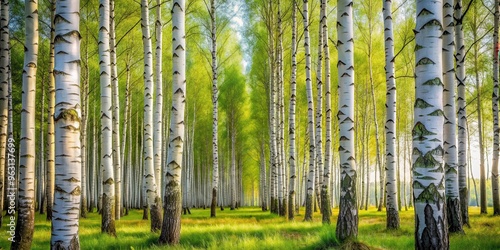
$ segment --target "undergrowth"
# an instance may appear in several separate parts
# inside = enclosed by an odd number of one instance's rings
[[[335,237],[335,226],[338,210],[333,209],[332,225],[322,225],[320,213],[314,213],[314,222],[303,222],[303,209],[293,222],[289,222],[279,216],[264,212],[257,208],[242,208],[232,211],[228,209],[217,211],[217,218],[210,218],[210,209],[191,209],[192,215],[183,215],[182,221],[181,240],[179,245],[168,249],[312,249],[342,249],[346,250],[387,249],[414,249],[414,214],[413,210],[400,211],[401,225],[400,230],[386,230],[385,225],[385,212],[377,212],[375,208],[359,211],[359,235],[356,241],[340,244]],[[166,246],[157,245],[159,233],[150,233],[150,222],[142,219],[142,210],[132,210],[129,215],[116,222],[117,238],[111,237],[100,232],[100,216],[96,213],[89,213],[87,218],[80,219],[80,244],[82,249],[165,249]],[[450,235],[450,249],[500,249],[500,216],[480,215],[478,208],[469,207],[471,228],[465,228],[465,235]],[[51,222],[45,220],[45,215],[37,214],[32,249],[50,249]],[[0,232],[0,249],[10,249],[5,224]]]

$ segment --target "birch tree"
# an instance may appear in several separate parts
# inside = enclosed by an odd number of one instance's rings
[[[181,217],[182,208],[181,185],[181,173],[185,126],[184,121],[186,89],[186,53],[185,49],[186,45],[185,38],[185,0],[174,0],[172,7],[172,43],[173,55],[172,59],[173,71],[173,92],[171,114],[167,165],[165,194],[164,199],[164,215],[161,233],[159,240],[160,244],[167,243],[171,245],[178,244],[180,239]]]
[[[322,177],[323,169],[323,132],[322,128],[323,118],[323,95],[322,70],[323,56],[322,58],[323,40],[322,18],[320,14],[320,19],[318,31],[318,57],[316,75],[316,92],[317,98],[315,122],[316,150],[316,158],[315,189],[316,199],[320,208],[321,208],[320,191],[320,186],[322,183],[323,175]],[[323,5],[321,1],[321,8],[323,8]]]
[[[163,84],[162,79],[163,75],[162,68],[162,40],[163,33],[162,31],[163,25],[161,15],[161,6],[162,8],[161,0],[157,0],[155,29],[156,39],[156,51],[155,72],[156,98],[154,112],[153,128],[155,132],[153,136],[154,164],[155,181],[157,194],[156,201],[157,205],[156,209],[158,210],[157,214],[161,216],[161,199],[160,188],[162,181],[161,175],[162,173],[162,149],[163,139],[162,135],[163,121],[162,122],[163,114]],[[158,225],[157,229],[160,230],[162,226]],[[161,222],[161,217],[160,218],[159,223]]]
[[[101,108],[100,112],[101,122],[101,156],[102,192],[102,207],[101,212],[102,218],[101,227],[101,231],[116,237],[115,220],[115,184],[113,164],[112,133],[112,91],[111,87],[110,46],[109,34],[110,20],[110,4],[109,0],[100,0],[99,11],[99,22],[100,26],[99,33],[99,59],[101,102]]]
[[[55,58],[54,47],[55,29],[53,19],[54,21],[56,2],[55,0],[51,0],[50,3],[51,16],[50,39],[50,50],[49,55],[50,59],[49,66],[49,94],[47,124],[47,145],[46,190],[46,201],[47,206],[46,213],[47,214],[46,219],[48,220],[52,220],[52,214],[53,210],[52,208],[54,200],[55,176],[55,137],[54,130],[55,94],[55,81],[54,72]]]
[[[18,215],[16,227],[15,238],[11,245],[11,249],[30,249],[32,243],[35,220],[35,161],[36,157],[35,148],[35,123],[36,79],[38,59],[38,0],[25,1],[26,36],[24,48],[25,48],[22,82],[22,101],[21,122],[20,159],[19,164],[18,209]],[[9,141],[9,145],[14,142]]]
[[[499,45],[499,39],[498,35],[499,29],[500,7],[500,1],[496,0],[494,2],[494,22],[493,45],[494,46],[493,53],[493,86],[492,101],[493,123],[493,138],[492,175],[491,173],[492,187],[493,203],[494,215],[500,215],[500,206],[498,186],[498,174],[499,148],[500,140],[499,136],[498,105],[499,99],[498,95],[499,81],[498,77],[499,73],[499,61],[498,57]],[[450,226],[450,231],[452,231],[451,224]]]
[[[80,34],[79,30],[80,16],[80,4],[78,0],[71,1],[56,1],[56,9],[54,21],[55,31],[55,41],[54,45],[55,59],[54,73],[55,79],[55,111],[54,115],[55,131],[55,173],[55,187],[52,224],[51,249],[80,249],[78,232],[79,226],[81,182],[80,117]]]
[[[278,182],[279,216],[287,216],[287,202],[285,176],[285,145],[284,136],[285,132],[284,123],[285,116],[284,107],[284,86],[283,63],[283,35],[282,20],[281,1],[278,0],[278,10],[277,14],[278,22],[278,46],[277,50],[278,70],[277,74],[278,78],[277,80],[278,92],[278,104],[277,102],[278,112],[278,149],[279,154],[278,165]]]
[[[311,59],[310,48],[309,25],[308,4],[308,0],[303,0],[303,15],[304,38],[305,56],[306,64],[305,62],[306,78],[306,92],[308,104],[308,126],[307,128],[309,136],[309,170],[307,182],[306,209],[304,220],[307,221],[312,221],[313,207],[314,185],[316,158],[314,124],[314,105],[312,84],[311,77]]]
[[[385,62],[386,84],[387,93],[386,96],[386,120],[385,124],[386,148],[386,177],[386,194],[386,225],[388,229],[398,229],[400,225],[399,213],[399,209],[397,201],[398,194],[396,186],[396,165],[398,161],[396,149],[396,96],[396,89],[394,53],[394,43],[392,11],[392,0],[384,0],[383,5],[384,33],[385,49]]]
[[[443,100],[443,107],[445,123],[444,124],[444,141],[443,145],[444,153],[444,161],[446,197],[446,201],[448,224],[450,232],[463,232],[460,214],[460,205],[458,183],[458,179],[457,162],[458,158],[457,151],[456,124],[455,85],[455,76],[454,53],[455,50],[454,35],[453,5],[452,0],[445,0],[443,7],[443,20],[444,24],[443,41],[443,66],[443,81],[444,85]]]
[[[288,202],[288,220],[292,221],[294,220],[296,200],[295,201],[296,191],[296,181],[297,177],[296,172],[296,145],[295,126],[296,100],[296,90],[297,68],[297,18],[297,1],[293,0],[292,5],[292,51],[291,64],[292,68],[291,72],[290,91],[289,116],[289,158],[288,163],[290,167],[289,193]]]
[[[143,150],[144,178],[144,189],[146,193],[147,207],[150,211],[151,219],[151,231],[154,232],[160,230],[162,221],[161,216],[161,205],[156,182],[153,158],[153,110],[153,70],[152,47],[149,22],[149,8],[147,0],[141,0],[141,22],[143,42],[144,58],[144,124]]]
[[[328,27],[327,12],[328,0],[321,0],[321,19],[323,38],[323,51],[325,59],[325,111],[326,115],[325,120],[326,131],[325,154],[325,161],[321,191],[321,196],[322,222],[330,225],[331,208],[330,195],[329,193],[330,173],[332,165],[332,151],[331,118],[332,111],[331,102],[331,90],[330,61],[329,40]]]
[[[213,166],[212,181],[212,190],[211,213],[211,217],[216,217],[217,198],[217,194],[219,182],[219,164],[218,141],[218,88],[217,81],[218,77],[217,58],[217,43],[216,0],[211,0],[210,3],[211,33],[212,50],[211,51],[212,65],[211,63],[212,71],[212,103],[213,107],[212,116],[212,162]]]
[[[458,169],[459,189],[461,209],[462,224],[469,225],[468,211],[469,193],[467,182],[467,147],[468,143],[467,139],[467,123],[466,100],[466,89],[465,82],[466,78],[465,61],[465,56],[466,54],[464,42],[463,23],[464,14],[462,12],[462,0],[454,0],[454,20],[456,21],[455,28],[455,37],[456,49],[455,53],[456,67],[457,93],[457,98],[458,132],[457,136],[458,142]]]
[[[349,240],[357,237],[358,231],[358,213],[356,193],[356,168],[354,142],[355,144],[354,131],[354,51],[353,30],[353,0],[338,0],[337,9],[337,33],[338,61],[337,65],[338,69],[338,80],[339,110],[337,115],[339,123],[340,136],[339,140],[340,172],[340,189],[339,212],[337,223],[336,232],[337,239],[341,241]]]
[[[115,186],[114,184],[115,192],[115,219],[119,220],[121,215],[122,201],[122,168],[120,140],[120,114],[119,95],[118,76],[116,48],[116,39],[115,16],[115,0],[109,0],[110,6],[110,26],[109,30],[110,36],[110,64],[112,96],[112,149]]]
[[[88,105],[89,79],[88,54],[88,48],[85,52],[87,61],[86,59],[87,64],[85,68],[85,77],[82,77],[83,82],[81,88],[82,93],[81,94],[82,99],[81,100],[82,104],[81,111],[81,136],[80,138],[81,142],[82,160],[81,158],[82,166],[81,187],[82,191],[81,196],[81,201],[80,214],[81,218],[87,218],[87,212],[88,202],[87,198],[88,196],[87,191],[87,187],[88,179],[87,172],[89,163],[87,155],[88,151],[87,137],[88,113]]]
[[[0,208],[4,207],[4,195],[5,190],[4,186],[5,170],[5,163],[7,135],[8,121],[8,98],[10,66],[9,54],[10,46],[9,19],[10,21],[9,12],[9,0],[1,0],[0,27],[0,67]],[[0,213],[0,226],[2,223],[3,213]]]
[[[412,162],[413,174],[413,191],[415,210],[415,249],[448,249],[449,245],[445,206],[445,196],[443,158],[443,131],[444,117],[443,112],[442,53],[442,29],[443,6],[441,1],[418,1],[417,6],[416,29],[415,27],[416,41],[415,53],[416,59],[416,92],[414,122],[412,133],[413,139],[413,158]]]

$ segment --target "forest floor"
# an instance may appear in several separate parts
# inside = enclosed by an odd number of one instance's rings
[[[210,218],[210,209],[191,209],[192,215],[183,215],[182,220],[181,243],[177,246],[169,249],[314,249],[338,249],[335,238],[335,227],[338,210],[333,210],[332,225],[322,225],[320,214],[315,212],[314,222],[303,222],[304,211],[302,209],[294,222],[288,222],[284,219],[267,212],[263,212],[257,207],[234,209],[217,210],[217,218]],[[100,233],[100,216],[96,213],[89,213],[88,217],[80,220],[80,239],[81,249],[167,249],[167,247],[156,245],[160,233],[150,233],[150,222],[142,219],[142,210],[132,210],[129,215],[116,222],[117,230],[116,239]],[[414,249],[414,213],[412,209],[400,211],[401,229],[396,231],[389,231],[385,229],[385,212],[377,212],[373,206],[368,211],[360,210],[359,219],[359,232],[358,241],[368,246],[372,249]],[[470,216],[471,228],[465,228],[465,235],[450,235],[450,249],[500,249],[500,216],[493,217],[489,209],[489,215],[479,215],[479,209],[475,207],[470,207]],[[37,214],[32,249],[50,249],[50,222],[45,221],[45,215]],[[8,241],[4,224],[1,231],[0,249],[9,249],[10,245]]]

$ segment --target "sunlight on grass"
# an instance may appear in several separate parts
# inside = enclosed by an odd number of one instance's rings
[[[192,215],[183,215],[180,245],[168,249],[300,249],[340,249],[339,244],[335,238],[335,226],[338,210],[333,209],[332,225],[322,225],[319,212],[314,214],[314,222],[303,222],[303,210],[293,223],[268,212],[263,212],[258,208],[244,208],[236,210],[217,211],[217,218],[210,218],[210,209],[192,209]],[[81,249],[165,249],[165,246],[156,245],[160,233],[150,233],[150,222],[142,219],[142,210],[132,210],[129,215],[116,222],[118,238],[111,237],[100,232],[101,217],[96,213],[89,213],[88,218],[80,220],[80,237]],[[371,249],[414,249],[414,214],[413,210],[401,211],[401,230],[385,230],[385,212],[378,212],[375,208],[371,208],[367,211],[360,209],[359,222],[359,233],[358,242],[369,245]],[[450,249],[500,249],[500,217],[494,217],[490,215],[479,215],[479,209],[471,206],[470,211],[472,228],[465,228],[466,235],[450,235]],[[45,215],[37,215],[32,249],[50,249],[50,222],[45,220]],[[0,249],[9,249],[10,245],[5,236],[0,242]]]

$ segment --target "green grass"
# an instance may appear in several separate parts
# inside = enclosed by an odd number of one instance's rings
[[[223,211],[217,210],[217,218],[209,218],[210,210],[192,209],[192,215],[183,215],[182,224],[181,240],[180,245],[169,249],[300,249],[335,249],[339,248],[335,238],[335,226],[338,210],[334,210],[331,227],[322,225],[319,213],[315,213],[314,222],[302,222],[304,211],[297,217],[295,222],[288,222],[284,219],[266,212],[262,212],[259,208],[244,208],[233,211],[227,209]],[[156,245],[159,233],[149,233],[149,221],[142,220],[142,210],[135,210],[116,223],[118,237],[114,238],[100,233],[100,216],[95,213],[89,214],[88,218],[80,220],[80,243],[82,249],[164,249],[168,247]],[[359,232],[358,241],[367,245],[372,249],[414,249],[413,233],[414,229],[413,210],[401,211],[401,229],[396,231],[389,231],[385,229],[385,212],[377,212],[374,207],[367,211],[361,210],[359,218]],[[465,228],[466,235],[450,235],[450,249],[500,249],[500,217],[494,217],[490,215],[479,215],[479,209],[471,206],[470,211],[471,228]],[[50,222],[45,221],[45,215],[37,215],[32,249],[50,249]],[[0,249],[10,249],[4,224],[1,231]]]

